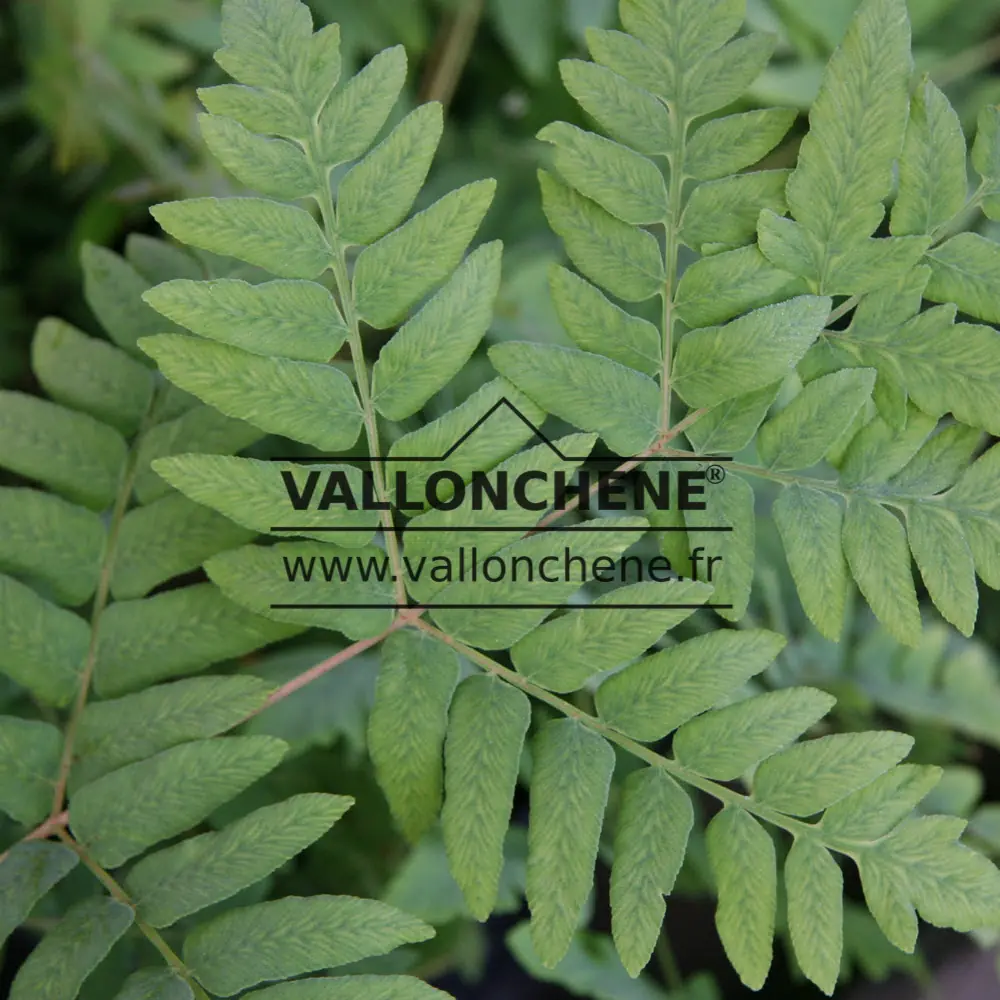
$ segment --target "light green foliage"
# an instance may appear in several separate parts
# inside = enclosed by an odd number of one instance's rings
[[[165,927],[188,915],[226,898],[264,877],[302,851],[325,833],[354,802],[348,797],[311,794],[293,797],[282,803],[257,810],[219,832],[203,834],[148,856],[138,863],[129,873],[126,884],[142,918],[155,927]]]
[[[347,335],[347,328],[333,298],[324,287],[315,282],[287,280],[276,280],[253,285],[239,279],[221,279],[210,281],[179,279],[160,284],[146,292],[144,298],[159,312],[201,336],[265,356],[276,354],[295,360],[325,363],[337,352]]]
[[[990,290],[1000,276],[1000,246],[975,233],[960,233],[929,253],[928,259],[933,273],[927,291],[927,297],[934,301],[955,303],[962,311],[991,323],[1000,321],[1000,315]]]
[[[503,844],[510,819],[522,748],[532,712],[527,696],[495,678],[471,676],[459,685],[451,705],[445,747],[445,797],[441,820],[450,867],[472,912],[479,920],[485,920],[494,909],[503,861]]]
[[[633,772],[625,781],[615,835],[611,883],[612,929],[618,951],[626,968],[633,977],[637,976],[650,959],[660,933],[665,910],[663,897],[670,894],[684,858],[693,821],[693,810],[687,794],[672,778],[656,768],[646,768]]]
[[[904,0],[865,0],[849,27],[845,41],[832,58],[826,70],[823,85],[810,114],[810,132],[801,145],[798,164],[788,184],[788,203],[798,223],[814,236],[824,251],[819,273],[824,274],[831,253],[870,237],[884,217],[883,203],[893,187],[892,164],[901,152],[906,125],[907,95],[911,67],[909,26]]]
[[[376,512],[331,505],[327,510],[311,505],[305,510],[289,511],[289,496],[282,476],[290,475],[304,498],[312,488],[311,498],[321,503],[331,473],[346,476],[353,496],[361,496],[363,488],[361,472],[353,466],[296,464],[283,467],[277,463],[239,457],[189,454],[155,460],[154,468],[157,474],[198,504],[214,509],[231,521],[263,534],[273,533],[285,538],[292,534],[314,537],[319,540],[335,540],[342,547],[362,546],[372,541],[377,517]],[[296,527],[304,530],[293,532],[271,532],[276,527]],[[321,528],[356,529],[348,530],[310,532],[309,527]],[[220,552],[230,546],[220,546]]]
[[[569,335],[582,350],[603,355],[646,374],[654,373],[660,365],[660,343],[659,332],[653,324],[632,315],[614,304],[593,285],[563,267],[554,267],[550,273],[551,294],[561,322]]]
[[[940,226],[945,225],[964,207],[967,192],[966,143],[959,118],[945,96],[929,79],[925,79],[912,98],[910,116],[900,163],[899,191],[892,210],[891,227],[893,235],[933,234]]]
[[[713,406],[739,395],[762,388],[785,376],[803,356],[822,328],[829,312],[830,301],[824,298],[802,297],[753,312],[724,326],[693,331],[683,339],[677,353],[674,377],[678,394],[692,407]]]
[[[804,975],[828,994],[853,967],[888,969],[916,945],[919,919],[966,933],[1000,925],[1000,873],[972,844],[992,845],[989,806],[966,824],[933,810],[972,812],[979,773],[903,762],[915,739],[895,731],[850,731],[877,710],[921,728],[917,760],[951,762],[967,738],[1000,746],[1000,690],[993,661],[974,643],[946,649],[947,626],[924,624],[912,562],[936,611],[968,636],[980,608],[976,577],[1000,587],[1000,449],[979,450],[1000,431],[1000,335],[994,329],[1000,254],[989,232],[961,232],[977,207],[1000,218],[1000,114],[983,112],[971,162],[984,183],[968,198],[962,106],[925,78],[914,86],[905,0],[747,5],[740,0],[620,0],[616,30],[611,3],[567,2],[564,23],[591,55],[560,62],[560,80],[586,117],[542,126],[539,204],[573,271],[540,246],[504,264],[498,239],[536,223],[505,191],[479,240],[498,185],[435,162],[460,146],[437,102],[413,103],[402,45],[361,60],[396,35],[431,66],[423,4],[374,2],[317,31],[300,0],[223,0],[219,66],[236,81],[202,89],[201,137],[226,175],[199,162],[162,186],[178,199],[152,209],[163,230],[198,250],[132,236],[124,257],[89,244],[82,253],[86,299],[110,343],[46,318],[32,341],[32,369],[47,398],[0,392],[0,466],[20,479],[0,490],[0,668],[9,678],[0,725],[0,807],[28,832],[66,838],[122,904],[76,882],[42,900],[76,863],[76,852],[48,842],[20,844],[0,862],[0,937],[33,916],[61,915],[14,982],[13,1000],[71,1000],[80,991],[125,1000],[193,1000],[209,993],[275,1000],[390,1000],[445,996],[402,971],[444,968],[479,945],[469,919],[516,911],[525,889],[532,920],[509,935],[510,949],[534,976],[599,1000],[663,1000],[667,993],[642,971],[658,943],[669,894],[715,891],[717,932],[745,986],[764,986],[778,929]],[[552,481],[530,483],[531,505],[387,506],[419,495],[435,476],[610,473],[702,472],[704,509],[639,510],[591,498],[562,511]],[[409,570],[474,548],[509,562],[667,554],[680,580],[463,580]],[[553,6],[494,0],[483,13],[532,81],[557,84]],[[785,57],[807,44],[818,94],[799,150],[801,97],[760,100],[804,68]],[[611,937],[585,929],[598,853],[611,870]],[[156,926],[184,961],[134,973],[134,940]],[[120,4],[81,21],[81,45],[108,19],[147,17]],[[868,910],[843,901],[845,858],[857,864]],[[880,622],[863,628],[849,612],[857,588]],[[527,826],[509,827],[519,783],[529,788]],[[712,981],[696,977],[669,996],[713,998]],[[483,130],[475,156],[511,170]],[[330,482],[378,503],[352,512]],[[794,588],[820,639],[784,604]],[[717,557],[712,577],[692,573],[694,552]],[[923,31],[944,8],[909,4]],[[316,627],[330,634],[250,656]],[[383,902],[337,894],[341,879]],[[764,525],[773,519],[791,581]],[[133,919],[137,932],[101,961]],[[822,74],[817,53],[839,46]]]
[[[383,607],[391,598],[391,586],[372,575],[366,583],[350,577],[343,581],[335,568],[338,560],[344,574],[347,559],[356,557],[365,560],[383,557],[383,553],[372,545],[357,549],[345,549],[317,542],[284,542],[271,546],[247,546],[212,557],[204,566],[210,577],[227,598],[252,614],[244,616],[258,623],[263,617],[272,620],[268,629],[280,638],[312,625],[339,631],[353,639],[375,635],[389,624],[392,615]],[[308,605],[329,602],[344,605],[332,608],[274,608],[274,604]],[[288,575],[301,565],[306,567],[289,582]],[[277,628],[275,623],[288,623],[299,628]]]
[[[809,487],[796,484],[783,491],[773,506],[773,516],[781,537],[795,584],[804,609],[817,628],[829,639],[836,641],[842,632],[849,577],[841,539],[843,530],[843,510],[836,499]]]
[[[892,635],[904,642],[914,644],[919,638],[921,622],[912,576],[910,555],[904,528],[893,514],[875,502],[864,498],[855,498],[849,503],[843,526],[844,551],[854,579],[873,610]]]
[[[235,348],[181,335],[163,335],[144,339],[139,345],[154,357],[163,372],[183,389],[193,393],[229,416],[244,420],[268,432],[302,440],[321,450],[336,451],[346,449],[353,445],[361,429],[362,413],[348,377],[337,369],[328,366],[282,359],[266,358]]]
[[[763,694],[697,717],[680,728],[674,736],[673,750],[678,761],[700,774],[719,780],[733,780],[739,778],[757,763],[793,742],[830,710],[835,702],[832,697],[818,690],[802,687]]]
[[[757,446],[761,459],[772,469],[804,469],[819,463],[847,431],[858,412],[870,398],[876,378],[876,370],[851,368],[822,377],[807,384],[801,393],[784,409],[760,428]]]
[[[796,838],[785,862],[784,873],[787,896],[788,923],[797,961],[807,977],[828,995],[833,995],[840,972],[843,943],[843,875],[836,861],[825,848],[809,837]]]
[[[638,454],[649,445],[656,431],[657,388],[652,379],[601,356],[554,346],[523,343],[509,343],[495,346],[490,352],[490,358],[497,370],[548,411],[584,429],[600,433],[610,447],[624,455]]]
[[[115,347],[84,334],[70,325],[54,318],[47,318],[39,324],[32,343],[32,368],[42,386],[52,399],[66,406],[85,412],[127,434],[137,431],[153,394],[153,377],[146,368]]]
[[[530,810],[527,898],[531,913],[531,940],[538,955],[545,966],[554,967],[566,954],[590,890],[612,770],[614,766],[614,752],[604,739],[568,718],[547,723],[536,736]]]
[[[380,354],[373,371],[373,404],[388,419],[400,420],[415,413],[465,365],[491,323],[493,307],[500,281],[501,244],[493,242],[472,253],[443,288],[398,333]]]
[[[0,464],[24,477],[39,481],[70,500],[98,511],[110,505],[115,495],[118,478],[125,455],[125,442],[116,430],[86,414],[76,413],[56,404],[17,392],[0,390]]]
[[[161,840],[181,834],[277,765],[287,748],[283,742],[266,737],[231,737],[185,743],[110,773],[79,789],[72,798],[70,822],[74,832],[102,864],[114,868]]]
[[[791,815],[809,815],[818,812],[872,781],[906,756],[914,742],[909,735],[889,732],[838,734],[800,743],[768,759],[755,772],[753,783],[754,796],[760,801]]]
[[[342,896],[291,897],[230,911],[193,931],[184,942],[184,960],[211,991],[227,996],[263,982],[289,978],[300,974],[343,965],[392,950],[400,944],[418,942],[433,936],[432,927],[381,902]]]
[[[660,739],[697,714],[709,708],[725,695],[765,669],[786,643],[782,636],[762,630],[743,632],[721,630],[688,641],[640,660],[606,680],[597,691],[597,706],[602,718],[613,726],[644,742]]]
[[[169,591],[140,600],[121,601],[109,607],[103,616],[97,645],[94,684],[99,694],[108,697],[138,690],[151,683],[202,671],[214,662],[241,655],[296,633],[300,629],[273,621],[247,611],[210,584],[197,585]]]
[[[81,786],[118,768],[190,740],[205,739],[224,732],[264,705],[271,690],[267,684],[253,677],[206,677],[188,679],[152,687],[124,697],[89,704],[81,715],[76,745],[79,759],[73,770],[73,779]]]
[[[655,238],[649,233],[622,221],[545,171],[539,171],[544,210],[552,228],[564,240],[569,257],[585,276],[616,297],[631,302],[644,301],[656,294],[664,279],[663,262]]]
[[[411,840],[416,842],[434,822],[441,805],[443,778],[441,755],[448,723],[448,708],[458,680],[459,664],[455,653],[427,635],[405,632],[388,637],[383,647],[375,700],[368,726],[369,751],[396,821]]]
[[[219,552],[250,541],[255,535],[207,507],[197,504],[178,494],[171,494],[131,511],[123,518],[117,541],[118,548],[111,584],[112,595],[119,600],[143,597],[159,584],[200,567],[205,560]]]
[[[660,639],[664,633],[689,617],[696,610],[691,606],[707,601],[711,595],[711,587],[694,581],[668,583],[644,583],[620,587],[594,602],[609,612],[596,615],[579,610],[547,623],[531,632],[512,647],[511,654],[515,665],[521,673],[549,690],[563,692],[576,690],[597,673],[620,666],[636,658]],[[610,610],[617,604],[633,605],[616,612]],[[635,610],[635,605],[648,605],[650,610]]]
[[[766,830],[748,813],[738,807],[725,808],[710,822],[706,830],[707,849],[719,896],[716,924],[728,957],[748,989],[759,990],[766,979],[772,960],[772,940],[775,923],[777,876],[774,844]]]

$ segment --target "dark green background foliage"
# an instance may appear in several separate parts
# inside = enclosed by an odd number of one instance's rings
[[[748,0],[742,38],[723,50],[730,0],[623,3],[623,10],[681,10],[680,24],[625,18],[628,31],[663,43],[686,74],[664,103],[689,102],[684,140],[659,125],[664,105],[607,95],[616,44],[632,55],[613,0],[312,0],[313,40],[291,0],[229,0],[226,29],[214,0],[15,0],[1,10],[0,150],[0,851],[70,803],[70,817],[41,832],[66,838],[16,846],[0,865],[0,937],[9,933],[1,989],[17,1000],[201,1000],[328,969],[328,979],[262,988],[260,1000],[407,1000],[463,998],[587,996],[599,1000],[705,1000],[733,996],[810,996],[901,973],[926,981],[939,954],[995,944],[1000,926],[1000,838],[997,469],[1000,255],[1000,17],[995,0],[911,0],[913,101],[898,175],[889,172],[907,120],[904,0],[868,0],[843,73],[817,103],[824,71],[859,6],[857,0]],[[283,518],[268,457],[369,449],[373,441],[403,454],[450,441],[504,392],[573,454],[641,452],[688,412],[691,449],[738,453],[714,517],[736,526],[725,555],[737,573],[714,594],[733,609],[642,618],[610,610],[551,622],[452,614],[389,634],[389,612],[269,613],[262,535]],[[340,87],[367,64],[386,120],[350,135],[345,101],[323,116],[338,58]],[[492,467],[534,441],[511,419],[467,459]],[[677,331],[673,392],[658,415],[662,325]],[[703,183],[676,224],[691,187],[668,185],[641,154],[668,158]],[[230,78],[277,92],[280,121],[236,99]],[[248,202],[246,226],[223,199],[259,195],[309,206],[314,216]],[[401,156],[344,173],[395,127]],[[227,282],[236,321],[207,305],[205,281]],[[254,132],[304,139],[294,121],[319,122],[300,147],[261,145]],[[288,685],[348,650],[355,655],[292,694]],[[820,464],[835,479],[824,494],[794,473]],[[705,604],[708,588],[674,583],[676,600]],[[875,103],[884,118],[852,132],[852,116]],[[399,290],[399,264],[434,264]],[[663,534],[666,555],[683,556],[687,535]],[[307,201],[332,169],[336,196]],[[360,516],[355,543],[370,543],[377,523]],[[426,231],[400,223],[434,205]],[[75,708],[82,662],[91,699]],[[758,764],[750,800],[736,782]],[[251,10],[274,14],[258,38]],[[259,321],[265,280],[275,311]],[[829,196],[831,174],[856,188]]]

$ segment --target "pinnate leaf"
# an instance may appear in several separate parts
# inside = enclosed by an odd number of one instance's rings
[[[309,897],[289,897],[227,912],[194,930],[185,940],[184,960],[208,989],[225,997],[262,982],[285,979],[387,953],[402,944],[419,942],[434,936],[432,927],[381,902],[344,896],[321,895]]]
[[[381,352],[373,370],[373,402],[380,413],[393,420],[401,420],[413,414],[450,381],[466,364],[492,321],[494,303],[499,289],[502,243],[493,242],[478,249],[465,260],[448,282],[393,338]]]
[[[475,918],[485,921],[495,905],[502,865],[504,839],[509,825],[523,742],[532,716],[529,699],[520,691],[494,678],[480,675],[467,678],[459,685],[451,705],[445,748],[445,792],[442,827],[450,868]]]
[[[618,298],[631,302],[639,302],[650,298],[661,290],[666,276],[660,247],[652,234],[621,221],[599,205],[573,190],[542,169],[539,175],[544,211],[551,227],[562,239],[572,262],[584,275]]]
[[[21,966],[10,992],[11,1000],[74,1000],[87,977],[105,957],[117,940],[122,937],[132,923],[135,915],[129,906],[102,895],[87,899],[71,907],[55,928],[46,935]]]
[[[615,758],[613,748],[600,736],[569,718],[548,722],[536,736],[531,789],[527,883],[527,897],[531,915],[531,940],[542,963],[550,968],[556,965],[568,950],[582,910],[591,889],[600,834]]]
[[[628,972],[635,978],[649,961],[660,934],[665,910],[664,896],[670,894],[684,858],[694,817],[690,800],[682,788],[660,768],[649,767],[635,771],[625,780],[614,842],[614,858],[611,879],[612,930],[617,949]]]
[[[62,750],[62,735],[56,727],[46,722],[9,716],[0,716],[0,809],[22,825],[30,826],[39,822],[50,807]]]
[[[80,786],[122,766],[147,757],[189,740],[204,739],[223,733],[263,706],[272,688],[254,676],[193,678],[156,686],[125,697],[89,703],[80,718],[76,742],[77,759],[72,775],[75,785]]]
[[[651,443],[656,435],[661,393],[655,382],[650,378],[599,355],[561,347],[524,342],[510,342],[493,346],[489,352],[490,360],[498,371],[546,410],[584,430],[600,433],[610,448],[624,456],[638,455]]]
[[[342,451],[354,444],[360,432],[362,420],[361,408],[350,380],[344,373],[330,366],[275,358],[266,358],[232,347],[193,337],[166,334],[143,339],[141,347],[155,358],[162,371],[176,384],[232,417],[245,420],[270,433],[281,434],[323,450]]]
[[[755,799],[771,807],[791,815],[806,816],[817,813],[877,778],[907,755],[913,745],[913,738],[909,735],[887,731],[838,734],[798,743],[763,762],[755,772],[753,786]]]
[[[35,905],[49,890],[66,876],[78,863],[77,855],[67,848],[48,841],[32,841],[15,845],[0,864],[0,943],[5,942],[10,935],[30,914]]]
[[[398,323],[415,304],[450,275],[457,266],[491,204],[496,186],[495,181],[484,179],[453,191],[362,252],[357,261],[354,273],[354,285],[358,312],[368,323],[378,329],[386,329]]]
[[[673,752],[679,762],[697,772],[713,779],[727,781],[738,779],[755,765],[792,742],[819,720],[834,706],[835,698],[814,688],[798,687],[763,694],[699,716],[681,727],[674,736]]]
[[[657,740],[701,712],[711,707],[727,694],[766,668],[785,644],[785,638],[775,633],[760,629],[743,631],[721,630],[692,639],[644,658],[608,678],[597,691],[596,702],[601,717],[612,726],[643,742]]]
[[[772,514],[780,535],[790,570],[804,610],[822,634],[833,641],[839,639],[843,626],[849,580],[848,567],[842,543],[844,514],[840,503],[834,498],[807,486],[793,484],[779,494],[772,508]]]
[[[257,198],[241,197],[237,198],[199,198],[159,204],[151,209],[153,216],[166,232],[182,242],[215,253],[235,257],[285,278],[314,279],[331,263],[331,250],[319,226],[305,209]]]
[[[715,877],[718,894],[716,925],[727,956],[748,989],[759,990],[764,984],[771,964],[776,910],[777,876],[774,844],[765,829],[747,812],[736,806],[728,806],[711,820],[706,830],[708,857]]]
[[[459,676],[458,658],[454,652],[425,633],[408,631],[394,633],[384,642],[374,703],[368,725],[368,745],[377,776],[397,823],[411,841],[416,842],[435,821],[441,806],[443,779],[442,751],[448,724],[448,710]]]
[[[762,388],[785,376],[801,359],[824,327],[830,310],[830,298],[801,296],[780,304],[759,309],[726,325],[691,331],[680,343],[675,358],[673,382],[678,393],[691,407],[713,406],[728,399]]]
[[[193,740],[110,773],[77,791],[71,801],[70,823],[74,833],[104,866],[114,868],[158,842],[186,831],[276,766],[288,747],[282,741],[263,736]]]
[[[515,644],[510,653],[517,670],[534,682],[553,691],[564,692],[577,690],[591,677],[604,670],[609,670],[635,659],[662,637],[664,633],[693,614],[696,605],[706,602],[712,594],[711,587],[695,581],[676,581],[663,583],[647,582],[620,587],[593,602],[604,610],[599,613],[575,611],[543,624]],[[633,605],[646,605],[647,609],[638,609]],[[615,612],[615,605],[626,605]]]
[[[843,947],[843,876],[839,866],[829,852],[812,837],[796,837],[785,862],[784,872],[787,900],[789,929],[798,964],[809,979],[828,995],[833,995],[840,972]]]
[[[347,335],[347,328],[331,295],[322,285],[311,281],[277,280],[254,285],[238,279],[220,279],[212,281],[177,279],[159,285],[145,293],[144,299],[159,312],[201,336],[257,354],[326,363],[336,354]]]
[[[917,645],[921,632],[921,619],[913,582],[909,549],[904,528],[892,514],[876,502],[863,498],[851,498],[844,521],[843,538],[844,551],[854,579],[878,618],[894,637],[908,645]]]
[[[29,690],[44,703],[60,706],[68,704],[76,693],[79,677],[90,642],[90,628],[81,617],[46,601],[29,588],[9,577],[0,575],[0,634],[4,638],[0,648],[0,671]]]
[[[140,916],[153,927],[165,927],[188,915],[227,898],[270,874],[324,835],[354,802],[349,797],[313,793],[300,795],[255,811],[217,832],[205,833],[143,858],[129,873],[126,885],[132,899],[137,903]]]

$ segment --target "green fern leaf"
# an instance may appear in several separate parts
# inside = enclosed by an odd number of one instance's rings
[[[590,678],[602,671],[613,669],[633,660],[658,641],[668,631],[692,615],[696,609],[693,605],[706,602],[712,594],[711,588],[695,581],[677,581],[666,583],[643,583],[620,587],[598,598],[594,604],[608,611],[597,615],[582,611],[572,612],[543,624],[516,643],[510,651],[516,669],[535,683],[555,692],[577,691]],[[646,605],[650,610],[637,610],[632,606],[613,611],[616,605]]]
[[[824,847],[807,835],[795,839],[784,865],[789,929],[797,961],[807,978],[829,996],[833,995],[841,968],[843,948],[843,875],[838,864]]]
[[[250,714],[263,707],[272,689],[265,682],[253,677],[208,677],[189,679],[152,687],[126,697],[89,703],[81,715],[75,744],[77,757],[72,774],[73,784],[80,787],[120,767],[143,759],[187,741],[208,738],[225,732]]]
[[[297,633],[302,629],[250,613],[211,585],[201,584],[164,592],[142,600],[116,602],[102,616],[97,649],[94,682],[96,691],[104,697],[112,697],[138,690],[152,683],[201,671],[213,663],[242,655]]]
[[[547,723],[536,737],[530,805],[527,897],[531,915],[531,939],[542,963],[551,969],[566,955],[591,887],[601,828],[615,759],[611,746],[601,737],[570,719],[561,719]]]
[[[0,544],[0,571],[32,584],[43,593],[49,593],[57,603],[69,606],[80,606],[92,595],[97,584],[100,559],[105,542],[105,526],[99,515],[46,492],[24,488],[4,487],[0,489],[0,517],[5,529]]]
[[[443,779],[442,751],[448,723],[448,710],[459,676],[459,660],[451,650],[425,634],[409,631],[393,634],[384,644],[374,703],[368,725],[368,747],[380,783],[399,826],[410,840],[416,842],[435,821],[441,806]]]
[[[363,480],[360,470],[352,466],[328,464],[314,466],[297,464],[290,468],[282,468],[278,463],[246,458],[209,455],[181,455],[154,460],[155,472],[192,500],[218,511],[230,520],[262,534],[273,533],[287,538],[291,534],[325,540],[334,537],[340,546],[349,548],[367,545],[374,536],[378,512],[360,509],[352,511],[345,505],[335,505],[323,510],[323,498],[331,476],[345,477],[352,497],[362,496]],[[289,494],[284,476],[291,476],[300,496],[319,499],[319,505],[289,513]],[[294,532],[272,530],[287,527],[304,529]],[[284,524],[292,518],[296,525]],[[337,528],[333,536],[327,529]],[[219,546],[220,551],[230,546]]]
[[[67,848],[47,841],[33,841],[15,845],[0,864],[0,943],[4,943],[10,935],[30,914],[36,903],[73,870],[78,862],[77,855]]]
[[[766,668],[786,643],[782,636],[763,630],[737,631],[721,630],[683,643],[640,660],[609,678],[597,689],[596,704],[601,717],[612,726],[645,743],[659,739],[697,714],[711,707],[732,690]]]
[[[193,281],[185,279],[165,282],[146,292],[144,298],[157,311],[199,335],[237,348],[266,356],[277,355],[293,360],[326,363],[338,352],[347,335],[347,327],[332,296],[323,286],[311,281],[277,280],[254,285],[235,279],[220,279],[212,281]]]
[[[799,743],[767,759],[755,771],[753,783],[754,799],[790,815],[807,816],[819,812],[870,782],[887,771],[908,754],[914,743],[912,736],[886,731],[877,732],[837,734]]]
[[[105,896],[99,896],[78,903],[69,909],[56,927],[47,934],[22,965],[11,987],[10,1000],[74,1000],[87,977],[105,957],[117,940],[121,938],[133,922],[134,915],[129,906]]]
[[[116,994],[114,1000],[193,1000],[194,996],[189,985],[171,971],[162,969],[139,970],[127,979],[120,993]]]
[[[79,676],[90,642],[90,629],[83,619],[42,599],[32,590],[12,578],[0,575],[0,633],[5,637],[0,649],[0,671],[29,690],[42,701],[58,706],[68,705],[76,692]]]
[[[291,897],[230,911],[195,929],[185,940],[183,959],[211,992],[227,996],[263,982],[284,979],[386,953],[403,944],[420,942],[433,936],[434,930],[427,924],[379,902],[342,896]]]
[[[774,844],[766,831],[751,815],[739,807],[729,806],[710,821],[705,832],[708,856],[718,889],[716,924],[727,955],[747,989],[762,989],[771,965],[776,906],[777,878]]]
[[[664,896],[670,894],[684,858],[694,818],[690,799],[677,783],[660,769],[652,767],[635,771],[625,780],[615,836],[611,886],[612,928],[615,944],[629,975],[636,977],[649,961],[660,935],[665,909]]]
[[[836,701],[833,697],[813,688],[799,687],[763,694],[702,715],[680,727],[674,737],[673,751],[678,762],[698,773],[717,780],[728,781],[738,779],[752,767],[794,741],[828,712]]]
[[[79,789],[71,800],[70,824],[75,835],[89,848],[98,861],[108,867],[117,867],[156,843],[187,830],[277,765],[288,747],[282,741],[260,736],[256,737],[231,737],[185,743],[110,773]]]
[[[51,806],[52,792],[59,766],[63,741],[61,732],[50,723],[0,715],[0,809],[21,824],[29,826],[40,821]]]
[[[445,747],[445,796],[441,822],[451,872],[462,889],[469,908],[478,920],[486,920],[495,906],[503,861],[503,844],[509,823],[523,744],[531,718],[531,705],[524,694],[494,678],[473,675],[459,685],[451,705]]]
[[[264,430],[308,443],[321,450],[335,451],[349,449],[356,441],[362,425],[362,411],[350,379],[334,367],[277,358],[264,358],[239,349],[193,337],[162,335],[143,339],[140,346],[155,358],[162,371],[177,384],[229,416],[244,420]]]
[[[229,897],[270,874],[325,834],[353,803],[352,798],[315,793],[295,796],[283,802],[256,810],[218,832],[202,834],[143,858],[128,874],[126,885],[141,917],[153,927],[167,927],[182,918]]]

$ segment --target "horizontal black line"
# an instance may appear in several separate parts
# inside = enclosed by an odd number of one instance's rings
[[[309,457],[297,456],[268,458],[264,461],[279,463],[324,464],[347,462],[355,462],[440,463],[447,460],[447,456],[430,457],[426,456],[406,456],[335,455]],[[716,463],[733,461],[733,456],[658,456],[654,454],[642,456],[612,456],[604,458],[597,456],[559,456],[564,460],[570,462],[598,462],[618,464],[629,462],[689,462]]]
[[[695,527],[689,528],[672,526],[668,527],[616,527],[610,526],[588,527],[584,525],[566,526],[531,526],[499,527],[491,526],[476,527],[472,526],[421,526],[403,527],[395,529],[397,534],[415,533],[460,532],[475,533],[582,532],[725,532],[732,532],[734,528],[726,526]],[[280,526],[270,528],[269,532],[314,532],[333,533],[367,531],[371,528],[365,528],[314,526]]]
[[[594,604],[585,605],[564,604],[450,604],[271,604],[269,609],[276,610],[436,610],[444,609],[467,610],[522,610],[535,609],[558,610],[622,609],[629,610],[698,610],[702,609],[723,610],[731,610],[734,606],[730,604]]]

